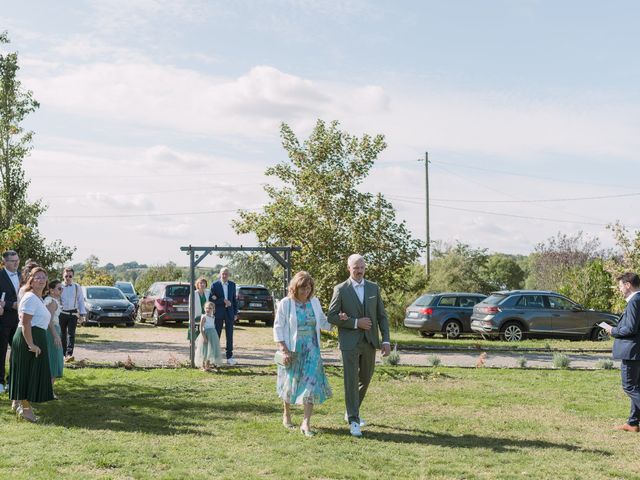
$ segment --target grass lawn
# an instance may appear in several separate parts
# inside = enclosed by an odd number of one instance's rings
[[[10,412],[7,396],[2,397],[0,415],[0,479],[183,478],[355,478],[506,479],[513,478],[570,479],[640,478],[640,434],[612,432],[609,427],[625,420],[629,404],[619,385],[619,373],[612,371],[564,371],[432,368],[378,368],[361,413],[369,422],[362,439],[351,438],[342,417],[344,412],[341,369],[327,369],[335,397],[318,407],[313,421],[320,434],[310,439],[281,427],[281,407],[275,395],[275,369],[233,369],[216,374],[184,369],[127,370],[121,369],[68,369],[57,390],[62,399],[40,406],[41,424],[18,422]],[[298,409],[293,421],[300,422]]]

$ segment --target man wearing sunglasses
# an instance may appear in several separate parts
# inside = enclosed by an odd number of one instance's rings
[[[62,285],[63,289],[61,297],[62,310],[59,316],[59,320],[61,331],[61,336],[63,351],[65,355],[65,362],[70,362],[74,361],[73,351],[74,349],[76,328],[79,320],[83,324],[86,314],[85,302],[81,287],[77,283],[73,283],[74,271],[72,267],[65,267],[63,274],[64,281]]]

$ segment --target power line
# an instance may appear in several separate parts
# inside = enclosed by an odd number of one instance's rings
[[[234,208],[236,209],[217,210],[182,212],[160,213],[131,214],[97,215],[42,215],[43,218],[71,218],[78,219],[89,218],[93,219],[104,218],[125,218],[148,217],[174,216],[191,215],[201,215],[236,212],[241,208]],[[244,208],[241,210],[258,210],[262,207],[256,208]]]
[[[548,199],[538,199],[516,200],[474,200],[449,199],[433,198],[432,200],[445,202],[466,203],[538,203],[557,202],[572,201],[595,200],[620,198],[638,196],[640,196],[640,192],[633,193],[608,195],[595,196],[577,197],[556,198]],[[414,198],[417,200],[425,200],[418,197],[411,197],[403,196],[406,198]],[[398,197],[404,197],[402,196],[395,196]]]

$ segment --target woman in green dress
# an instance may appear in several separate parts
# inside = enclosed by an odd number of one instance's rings
[[[18,309],[20,320],[16,333],[12,341],[10,395],[11,400],[18,402],[17,412],[20,417],[32,422],[38,421],[30,404],[54,400],[51,382],[46,332],[51,319],[51,313],[45,306],[42,298],[43,292],[47,284],[47,271],[37,266],[30,273],[26,283],[25,292],[20,301]]]
[[[48,295],[44,298],[44,303],[51,313],[51,321],[47,333],[47,344],[49,355],[50,370],[52,387],[54,387],[55,379],[63,377],[64,355],[61,340],[61,330],[59,322],[59,315],[61,311],[61,306],[60,299],[62,291],[62,282],[59,280],[52,280],[48,286]],[[58,398],[54,391],[54,398]]]
[[[195,329],[195,338],[197,339],[199,334],[200,322],[201,316],[205,313],[204,309],[204,305],[207,301],[207,296],[206,289],[208,285],[207,279],[203,277],[199,277],[195,282],[196,291],[195,294],[194,315]],[[189,326],[187,338],[190,340],[191,338],[191,327]]]

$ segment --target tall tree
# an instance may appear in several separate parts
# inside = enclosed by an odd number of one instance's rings
[[[238,233],[254,233],[261,244],[270,246],[283,245],[300,246],[302,250],[293,254],[293,270],[306,269],[315,277],[317,295],[325,304],[329,302],[333,286],[347,277],[346,260],[351,253],[358,252],[364,255],[368,264],[367,277],[378,282],[389,298],[402,286],[401,277],[419,256],[423,243],[412,237],[404,222],[397,222],[392,205],[380,194],[361,192],[358,188],[369,173],[377,157],[386,146],[383,135],[355,137],[341,130],[337,121],[327,124],[319,119],[308,139],[301,143],[289,126],[283,123],[280,130],[283,146],[289,158],[266,170],[266,175],[277,178],[284,186],[265,185],[265,190],[271,201],[259,212],[242,211],[232,225]]]
[[[24,130],[21,125],[26,116],[35,111],[39,106],[31,91],[23,89],[21,83],[16,77],[19,69],[17,52],[0,53],[0,232],[19,226],[24,227],[23,233],[12,247],[24,258],[33,258],[46,268],[59,264],[71,258],[74,250],[56,241],[48,246],[38,231],[38,217],[47,209],[41,200],[30,202],[26,196],[30,181],[26,178],[22,163],[31,150],[33,132]],[[1,32],[0,37],[0,46],[9,44],[7,32]]]
[[[454,245],[436,243],[433,250],[433,258],[428,286],[429,290],[439,292],[447,291],[452,292],[481,292],[486,293],[492,290],[492,286],[483,274],[489,258],[486,249],[475,249],[468,245],[459,242]]]

